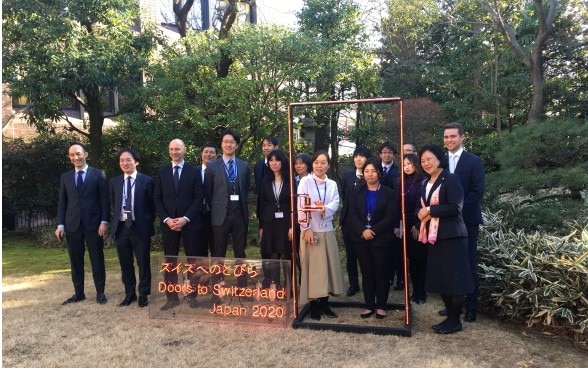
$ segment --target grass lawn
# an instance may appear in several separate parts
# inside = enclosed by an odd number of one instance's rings
[[[25,235],[21,233],[9,232],[3,232],[2,237],[2,276],[15,276],[20,275],[24,276],[37,275],[47,273],[49,274],[70,273],[69,257],[65,245],[65,241],[62,248],[43,248],[36,245],[30,236]],[[106,272],[120,272],[120,267],[117,253],[115,248],[106,248],[104,251]],[[255,246],[250,245],[245,249],[249,258],[260,258],[260,248]],[[88,252],[85,252],[85,264],[88,271],[90,268]],[[152,257],[163,256],[163,252],[158,250],[151,253]],[[233,252],[231,247],[226,254],[228,258],[233,257]]]

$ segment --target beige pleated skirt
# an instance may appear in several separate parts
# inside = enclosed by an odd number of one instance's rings
[[[343,280],[339,252],[335,235],[333,231],[326,232],[313,232],[318,238],[317,244],[306,244],[301,233],[300,246],[301,278],[299,301],[300,305],[306,304],[309,300],[313,300],[331,295],[339,295],[343,294]]]

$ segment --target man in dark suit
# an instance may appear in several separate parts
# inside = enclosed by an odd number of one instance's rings
[[[142,308],[148,305],[148,298],[151,288],[151,275],[150,258],[151,238],[154,234],[155,209],[153,200],[154,188],[154,179],[138,172],[137,167],[140,161],[140,156],[138,152],[129,148],[124,148],[119,153],[119,165],[123,173],[111,180],[110,194],[113,209],[112,234],[115,240],[122,273],[122,279],[125,289],[125,297],[119,306],[128,306],[137,300],[136,289],[137,285],[134,266],[133,253],[136,259],[139,271],[139,282],[138,289],[139,293],[138,306]]]
[[[229,234],[232,239],[235,258],[246,258],[245,251],[247,236],[249,215],[247,198],[250,186],[250,172],[248,163],[235,157],[240,141],[240,137],[235,131],[228,129],[221,134],[221,148],[223,153],[222,157],[210,163],[207,168],[207,173],[205,177],[205,193],[206,201],[211,207],[211,220],[214,237],[214,248],[213,257],[225,257],[228,246]]]
[[[260,204],[261,202],[261,191],[262,179],[270,172],[267,163],[267,158],[271,151],[279,149],[277,137],[267,136],[262,141],[261,147],[264,158],[257,161],[254,167],[254,179],[256,199],[256,216],[259,221],[259,231],[262,227]],[[262,267],[264,276],[272,273],[267,268],[267,264],[263,263]],[[271,280],[265,277],[262,283],[263,287],[269,287]],[[261,256],[264,259],[272,258],[270,254],[264,254],[262,251]],[[259,240],[261,243],[261,235]]]
[[[464,193],[464,200],[462,212],[464,221],[468,232],[468,253],[472,276],[474,281],[474,291],[466,296],[465,306],[466,312],[464,319],[469,322],[476,321],[476,314],[478,294],[477,257],[477,244],[479,227],[482,223],[481,204],[485,189],[485,172],[482,160],[477,156],[464,150],[463,147],[463,142],[465,138],[463,127],[458,123],[451,123],[444,126],[444,144],[448,152],[446,156],[448,169],[460,178]]]
[[[358,262],[354,245],[351,239],[351,217],[349,214],[350,203],[353,197],[366,182],[363,178],[362,169],[367,159],[371,157],[371,153],[369,149],[363,146],[359,146],[354,149],[353,156],[354,168],[344,173],[341,182],[341,197],[343,204],[342,210],[339,219],[346,251],[346,268],[348,276],[349,286],[346,295],[351,296],[355,295],[360,290],[359,283]]]
[[[208,249],[212,256],[214,249],[214,239],[212,230],[210,206],[204,198],[201,208],[202,226],[198,237],[204,244],[208,244]],[[206,175],[206,169],[209,164],[217,158],[217,146],[211,143],[207,143],[202,147],[201,154],[201,164],[196,167],[197,171],[201,174],[202,183],[204,183],[204,179]]]
[[[104,293],[105,285],[104,243],[102,238],[106,234],[110,212],[110,206],[108,182],[102,171],[88,166],[86,162],[88,155],[86,148],[81,143],[74,143],[69,148],[68,152],[69,158],[75,169],[61,175],[57,219],[58,226],[55,232],[56,237],[61,241],[65,233],[70,261],[72,278],[75,294],[62,304],[76,303],[85,299],[84,286],[84,259],[85,247],[88,248],[95,287],[97,292],[96,301],[100,304],[108,303]]]
[[[156,212],[161,222],[161,229],[164,246],[164,255],[169,256],[179,256],[180,240],[183,244],[186,256],[207,256],[207,244],[198,240],[198,233],[202,226],[201,217],[201,208],[203,199],[201,175],[195,167],[185,162],[184,158],[186,150],[184,142],[179,139],[173,139],[169,145],[169,155],[172,161],[170,165],[166,165],[158,170],[155,184],[154,195]],[[167,303],[160,309],[164,311],[177,306],[180,304],[178,293],[174,292],[167,292]],[[164,277],[165,281],[175,285],[178,281],[178,275],[174,272],[167,272]],[[196,292],[187,295],[190,307],[197,307]],[[173,265],[175,261],[173,258],[169,260]]]
[[[395,197],[398,184],[398,179],[400,175],[400,167],[393,162],[398,152],[398,144],[388,141],[384,141],[378,148],[378,152],[379,156],[382,161],[383,175],[381,179],[381,184],[393,190],[394,195]],[[400,239],[401,238],[393,237],[392,253],[391,260],[392,264],[390,270],[391,283],[394,283],[394,279],[396,276],[396,285],[394,286],[394,290],[404,290],[404,284],[403,258],[402,249],[402,243]]]

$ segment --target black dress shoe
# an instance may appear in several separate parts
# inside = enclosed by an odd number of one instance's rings
[[[187,298],[189,307],[192,308],[197,308],[199,307],[199,303],[196,297],[197,296],[190,296],[188,297]]]
[[[475,322],[477,318],[476,314],[476,310],[467,310],[464,317],[464,320],[468,322]]]
[[[79,296],[74,295],[63,302],[62,301],[62,305],[64,305],[72,303],[76,303],[82,301],[86,299],[85,295]]]
[[[448,316],[448,314],[447,309],[443,309],[438,311],[438,315],[443,316]]]
[[[338,316],[328,305],[326,306],[321,306],[321,310],[322,314],[323,314],[330,318],[338,318]]]
[[[107,299],[104,293],[98,293],[96,297],[96,301],[98,304],[102,304],[102,305],[107,303]]]
[[[310,302],[310,314],[312,319],[315,320],[319,321],[321,318],[321,312],[318,300],[314,300]]]
[[[346,293],[347,296],[353,296],[359,292],[360,290],[359,286],[355,285],[351,285],[348,289]]]
[[[443,328],[448,322],[448,319],[445,319],[445,320],[439,323],[432,326],[430,327],[434,330],[433,331],[437,332],[438,330]]]
[[[141,308],[148,306],[149,303],[148,298],[146,295],[140,295],[138,299],[138,307]]]
[[[373,315],[374,314],[374,310],[368,310],[360,314],[360,316],[361,318],[366,319]]]
[[[168,300],[160,309],[160,310],[165,311],[180,305],[180,301],[177,299],[171,299],[173,300]]]
[[[438,329],[433,331],[439,334],[450,334],[461,331],[462,329],[462,325],[460,321],[458,324],[452,325],[447,324],[442,326]]]
[[[136,294],[131,294],[133,295],[127,295],[119,305],[119,307],[128,306],[138,299],[137,298]]]
[[[381,313],[377,311],[376,312],[376,318],[379,319],[383,319],[387,317],[387,315],[384,311],[384,313]]]

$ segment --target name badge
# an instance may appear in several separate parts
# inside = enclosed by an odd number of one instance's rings
[[[232,194],[234,195],[230,195],[230,201],[239,201],[239,195],[238,195]]]
[[[328,228],[328,223],[319,223],[319,229],[324,229]]]
[[[127,214],[125,211],[122,215],[122,221],[126,221],[127,219]]]
[[[275,218],[284,218],[284,213],[282,212],[275,212]]]

